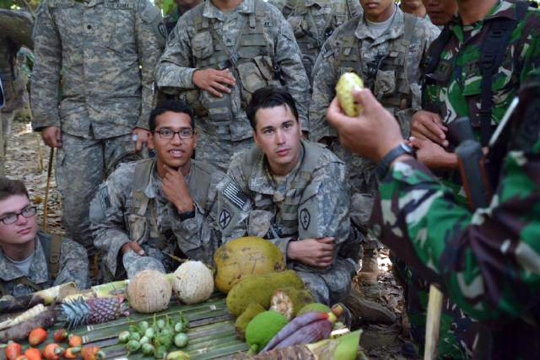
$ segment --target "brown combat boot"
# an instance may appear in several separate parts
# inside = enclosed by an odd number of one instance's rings
[[[361,271],[358,274],[358,278],[363,284],[368,285],[376,285],[378,278],[379,270],[377,258],[377,254],[375,249],[365,249],[363,254]]]
[[[343,301],[343,303],[350,312],[352,318],[351,329],[357,329],[361,324],[370,323],[392,324],[396,322],[397,318],[394,313],[383,306],[373,301],[366,299],[361,292],[353,288]]]

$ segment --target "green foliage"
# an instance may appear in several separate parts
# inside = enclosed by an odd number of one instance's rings
[[[174,1],[175,0],[162,0],[161,3],[161,8],[164,16],[170,14],[174,9],[176,5]]]

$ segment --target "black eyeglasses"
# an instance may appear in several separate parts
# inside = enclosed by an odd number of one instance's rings
[[[157,133],[161,139],[173,139],[176,134],[178,134],[180,138],[184,139],[188,139],[192,138],[194,134],[193,130],[188,128],[182,129],[178,131],[174,131],[170,129],[166,128],[161,128],[163,129],[156,130],[155,133]]]
[[[23,209],[18,213],[9,213],[3,216],[0,220],[1,221],[6,225],[10,225],[15,223],[18,219],[19,215],[21,215],[26,218],[29,218],[35,215],[37,210],[35,206],[30,206]]]

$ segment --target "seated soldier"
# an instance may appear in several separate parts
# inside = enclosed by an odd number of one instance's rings
[[[25,295],[43,289],[70,282],[75,282],[80,289],[86,289],[89,285],[89,278],[88,263],[86,251],[82,246],[71,240],[62,238],[56,235],[51,236],[38,230],[37,225],[36,208],[30,202],[27,190],[23,182],[19,180],[12,180],[0,177],[0,296],[10,295],[15,296]]]
[[[349,212],[350,196],[346,178],[344,163],[331,152],[318,144],[303,140],[294,99],[284,90],[273,88],[264,88],[255,92],[246,112],[251,124],[256,147],[235,155],[231,163],[226,177],[218,186],[218,225],[225,241],[244,236],[259,236],[273,242],[283,252],[288,267],[297,271],[316,301],[331,304],[340,301],[349,293],[352,275],[356,270],[356,259],[350,258],[358,255],[358,247],[352,252],[349,239],[350,223]]]
[[[149,128],[151,132],[150,143],[156,153],[156,157],[120,165],[101,186],[91,204],[90,217],[95,246],[104,253],[104,281],[132,276],[142,269],[154,269],[164,272],[173,272],[179,264],[178,259],[187,258],[211,263],[214,250],[217,245],[212,241],[221,237],[215,233],[215,220],[212,212],[217,184],[224,176],[216,171],[210,172],[208,166],[191,159],[198,141],[192,111],[184,102],[171,100],[154,109],[150,115]]]

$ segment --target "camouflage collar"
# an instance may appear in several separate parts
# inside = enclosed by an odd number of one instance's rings
[[[269,171],[268,164],[266,158],[262,152],[260,152],[260,156],[253,165],[254,168],[248,180],[248,186],[249,190],[256,193],[260,193],[268,195],[273,195],[276,191],[276,184],[272,176]],[[304,157],[305,149],[304,141],[302,139],[302,144],[300,151],[299,162],[291,172],[285,176],[287,184],[290,184],[297,174],[302,165]]]
[[[389,40],[398,38],[403,35],[404,31],[404,14],[402,10],[395,4],[396,10],[393,16],[393,20],[386,31],[384,32],[382,36],[376,38],[372,33],[371,29],[368,26],[364,16],[360,18],[357,29],[355,31],[355,35],[358,39],[363,40],[368,38],[374,40],[373,46],[382,43],[383,43]]]
[[[224,13],[220,10],[210,1],[205,1],[204,3],[203,16],[210,19],[215,18],[221,21],[225,20],[224,19]],[[243,0],[238,6],[237,8],[232,11],[246,14],[250,14],[255,12],[255,0]]]
[[[48,281],[48,272],[43,272],[43,265],[47,269],[48,260],[45,255],[39,239],[39,235],[36,235],[36,248],[34,254],[34,259],[30,267],[29,275],[26,277],[37,285]],[[25,276],[10,262],[0,250],[0,279],[3,281],[11,281]]]

